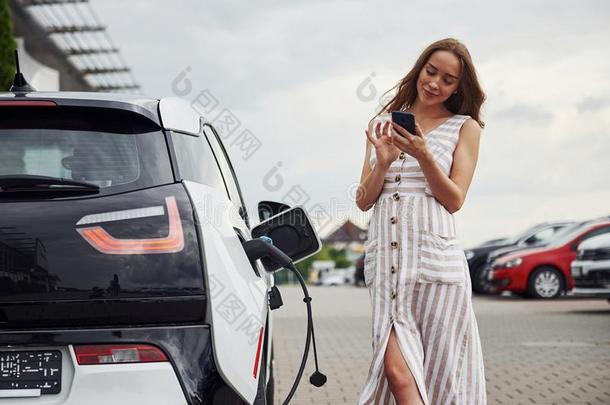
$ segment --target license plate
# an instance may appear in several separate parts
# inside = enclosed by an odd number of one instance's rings
[[[40,394],[58,394],[61,390],[61,369],[62,355],[60,351],[56,350],[48,351],[22,351],[0,352],[0,390],[40,390]]]

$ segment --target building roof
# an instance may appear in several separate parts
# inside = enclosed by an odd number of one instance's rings
[[[359,242],[363,243],[367,239],[367,234],[366,230],[359,227],[349,220],[347,220],[328,236],[323,240],[326,242]]]
[[[14,36],[24,38],[26,51],[39,62],[60,72],[60,90],[122,92],[140,93],[140,87],[126,61],[88,0],[9,0],[13,19]]]

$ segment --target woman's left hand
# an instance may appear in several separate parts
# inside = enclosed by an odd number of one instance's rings
[[[391,142],[401,150],[419,160],[427,155],[428,151],[423,133],[418,123],[415,123],[416,134],[412,134],[399,125],[391,121],[392,127],[391,138]]]

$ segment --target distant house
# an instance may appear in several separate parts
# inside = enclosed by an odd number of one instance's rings
[[[349,220],[347,220],[324,239],[323,242],[336,249],[346,249],[348,259],[354,261],[364,252],[364,243],[367,238],[367,230],[361,228]]]

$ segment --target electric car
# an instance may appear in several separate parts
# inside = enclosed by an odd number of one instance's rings
[[[149,99],[118,94],[14,91],[0,94],[0,364],[0,404],[36,404],[264,404],[273,402],[273,324],[269,304],[274,285],[272,272],[279,268],[264,253],[265,246],[252,244],[289,224],[289,231],[267,240],[263,244],[284,244],[292,249],[282,249],[294,262],[318,252],[321,244],[304,210],[264,200],[258,204],[259,225],[252,227],[232,164],[215,128],[193,110],[188,102],[177,98]],[[285,217],[287,212],[299,213],[299,221]],[[308,237],[299,239],[301,229]]]

